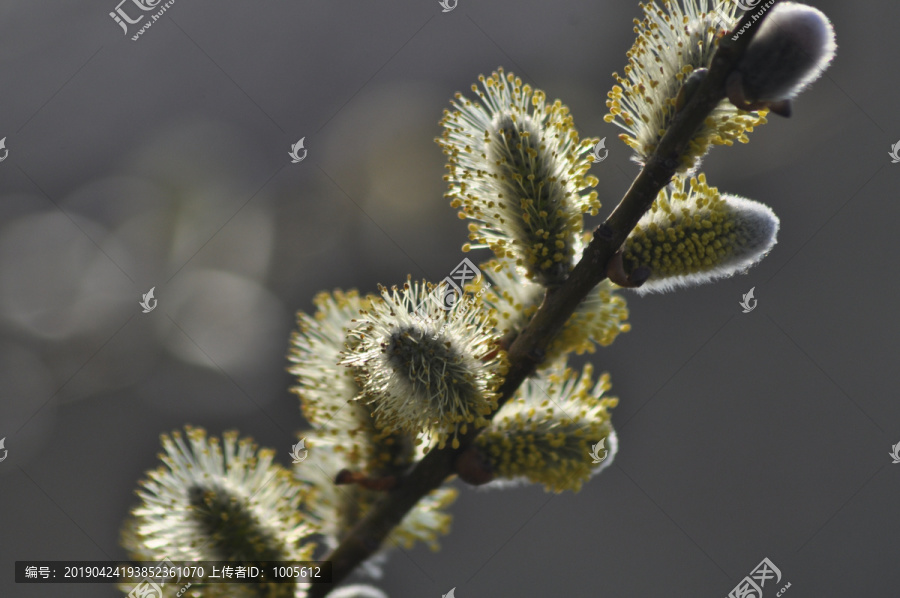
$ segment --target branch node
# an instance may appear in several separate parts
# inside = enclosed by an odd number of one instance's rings
[[[728,76],[726,83],[726,94],[729,101],[736,107],[742,110],[749,111],[756,111],[764,109],[768,109],[775,114],[786,118],[791,116],[792,112],[792,105],[789,99],[774,101],[757,100],[753,101],[747,99],[744,91],[741,72],[735,71]]]
[[[626,193],[604,224],[595,229],[591,243],[585,248],[580,262],[556,285],[549,287],[542,303],[527,325],[515,335],[510,347],[509,368],[500,390],[499,407],[512,398],[519,387],[535,371],[535,365],[546,358],[541,348],[548,346],[590,291],[605,278],[607,268],[617,249],[616,240],[625,239],[676,173],[698,129],[726,95],[726,80],[735,69],[747,46],[761,27],[757,23],[735,41],[730,37],[721,37],[705,77],[698,77],[700,84],[689,96],[685,89],[683,105]],[[372,507],[327,557],[333,564],[332,580],[339,584],[361,563],[365,561],[418,501],[440,485],[447,475],[464,468],[462,463],[455,463],[453,457],[466,451],[479,434],[473,429],[464,434],[455,453],[451,448],[432,450],[398,479],[396,489]],[[644,283],[650,274],[649,268],[636,268],[631,274],[631,285]],[[332,589],[324,584],[314,584],[309,591],[309,598],[323,598]],[[737,30],[750,22],[751,16],[748,12],[732,30]],[[768,11],[759,18],[763,19],[773,11]]]
[[[494,474],[490,463],[485,456],[475,445],[471,445],[460,453],[454,460],[453,468],[461,480],[471,485],[476,486],[486,484],[494,479]]]
[[[624,271],[623,251],[618,251],[608,262],[606,274],[610,281],[621,287],[628,288],[638,288],[644,284],[651,274],[651,270],[645,266],[640,266],[634,269],[630,275]]]
[[[527,358],[531,361],[536,365],[542,363],[546,356],[546,352],[539,347],[533,347],[527,354]]]
[[[613,240],[614,235],[614,231],[608,224],[604,222],[595,229],[593,233],[593,237],[602,241],[609,242]]]

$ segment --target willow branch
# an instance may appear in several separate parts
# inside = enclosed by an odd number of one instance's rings
[[[725,96],[725,81],[736,65],[766,14],[764,13],[734,42],[728,34],[721,38],[705,79],[674,119],[658,146],[611,215],[595,232],[581,259],[564,282],[556,288],[548,290],[540,307],[530,322],[511,344],[508,351],[509,370],[499,391],[501,406],[512,397],[523,382],[534,373],[548,346],[590,291],[606,277],[607,264],[664,187],[671,181],[690,142],[711,112]],[[418,502],[452,475],[455,457],[473,443],[480,430],[472,430],[459,437],[460,448],[433,449],[407,473],[398,479],[396,486],[359,521],[340,544],[326,559],[332,562],[332,585],[318,584],[311,586],[308,598],[322,598],[378,549],[390,532]],[[752,20],[748,12],[735,27],[735,31]]]

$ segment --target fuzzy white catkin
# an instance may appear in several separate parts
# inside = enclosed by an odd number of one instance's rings
[[[739,242],[732,246],[730,254],[713,265],[696,271],[660,276],[654,271],[645,284],[634,290],[639,295],[657,292],[668,292],[681,287],[688,287],[706,283],[745,271],[760,261],[772,248],[776,243],[779,221],[772,210],[763,204],[735,196],[726,196],[726,202],[730,209],[730,217],[735,224],[735,231],[739,232]]]
[[[741,73],[745,98],[756,101],[778,101],[792,98],[819,77],[833,59],[836,53],[835,32],[829,19],[819,10],[810,6],[789,2],[784,2],[776,5],[760,26],[759,30],[749,45],[737,68]]]
[[[652,274],[642,286],[634,290],[639,294],[670,291],[676,288],[706,283],[744,271],[764,257],[776,243],[779,221],[772,209],[761,203],[732,195],[723,195],[707,184],[705,174],[689,181],[677,178],[660,193],[652,208],[640,220],[626,241],[623,253],[625,272],[629,273],[639,266],[648,266]]]

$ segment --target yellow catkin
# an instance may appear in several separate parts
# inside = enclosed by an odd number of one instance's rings
[[[588,364],[580,377],[571,369],[558,366],[542,378],[526,382],[513,400],[500,410],[489,427],[476,439],[476,443],[487,458],[496,476],[501,479],[525,479],[531,482],[543,484],[548,491],[559,492],[568,490],[577,491],[597,468],[591,456],[591,447],[613,433],[608,410],[617,404],[617,399],[604,397],[603,393],[609,389],[609,377],[603,374],[595,383],[592,377],[592,369]]]
[[[449,198],[452,206],[460,208],[460,215],[471,220],[468,248],[488,247],[500,258],[509,258],[522,265],[528,277],[542,284],[552,284],[562,280],[574,264],[582,226],[582,214],[596,214],[600,207],[596,191],[585,192],[599,181],[588,173],[592,162],[588,154],[595,140],[580,140],[568,108],[558,101],[547,103],[545,94],[522,83],[520,79],[499,69],[487,77],[479,77],[484,89],[473,86],[481,102],[471,102],[458,95],[452,109],[444,112],[442,136],[436,140],[443,148],[448,161]]]
[[[722,21],[729,27],[736,22],[736,3],[722,3],[717,11],[713,11],[707,0],[685,0],[681,2],[663,2],[663,9],[655,1],[643,4],[644,19],[636,22],[637,40],[627,54],[628,62],[623,75],[612,73],[617,83],[608,94],[606,122],[616,124],[626,132],[618,137],[636,152],[638,161],[643,162],[651,155],[671,124],[677,109],[676,99],[683,85],[695,70],[708,67],[718,44],[717,37]],[[723,100],[706,120],[682,156],[679,172],[683,173],[694,169],[712,145],[731,145],[735,141],[748,142],[746,134],[765,122],[766,111],[752,112],[742,111]]]
[[[626,273],[630,273],[640,266],[647,267],[651,270],[650,278],[638,291],[666,290],[674,286],[701,283],[745,269],[760,259],[774,245],[778,227],[778,219],[767,206],[740,197],[721,195],[716,188],[708,186],[704,174],[690,180],[677,178],[666,188],[661,191],[648,213],[644,215],[627,239],[623,249],[623,261]]]

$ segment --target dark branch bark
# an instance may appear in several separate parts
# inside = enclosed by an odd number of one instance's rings
[[[525,379],[532,375],[550,343],[587,294],[606,277],[607,264],[664,187],[670,182],[689,143],[706,118],[725,96],[726,80],[766,15],[766,11],[734,42],[727,33],[720,41],[720,46],[714,55],[707,75],[696,92],[678,113],[657,148],[606,222],[598,228],[578,264],[560,286],[547,292],[541,306],[530,322],[509,347],[509,371],[500,389],[501,405],[511,398]],[[332,562],[333,585],[317,584],[310,587],[309,598],[322,598],[376,551],[391,531],[420,499],[443,483],[452,474],[455,457],[472,444],[480,430],[471,430],[460,438],[460,448],[431,451],[397,482],[397,486],[362,518],[338,547],[326,558]],[[735,31],[752,20],[748,12],[736,26]]]

